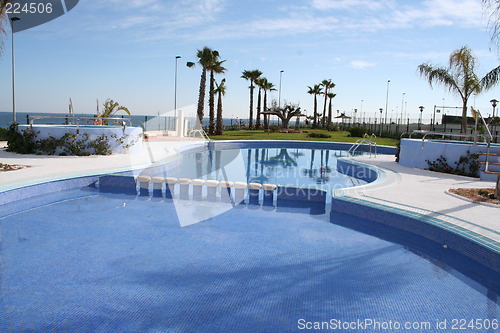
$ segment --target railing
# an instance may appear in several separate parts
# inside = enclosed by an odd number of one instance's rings
[[[368,144],[369,146],[369,155],[371,158],[372,154],[372,148],[374,145],[374,154],[376,157],[377,153],[377,146],[376,142],[371,139],[376,139],[375,133],[369,136],[366,133],[363,138],[358,140],[350,147],[347,154],[353,156],[355,152],[359,147],[360,146],[364,144]]]
[[[206,133],[203,129],[194,129],[196,130],[191,130],[188,135],[188,137],[192,137],[195,138],[197,133],[198,134],[199,134],[203,140],[204,139],[210,141],[210,139]]]
[[[411,139],[413,134],[423,134],[422,141],[422,150],[424,147],[425,139],[426,139],[428,135],[433,135],[445,137],[446,136],[450,136],[461,137],[465,138],[474,137],[474,135],[472,134],[454,133],[438,132],[432,131],[418,130],[414,130],[413,132],[409,134],[409,138]],[[484,135],[479,133],[478,137],[487,137]],[[487,140],[486,140],[484,141],[489,141]]]
[[[479,110],[477,110],[477,112],[483,122],[484,125],[489,135],[489,140],[487,140],[487,150],[485,160],[485,172],[489,172],[489,161],[490,153],[491,143],[493,140],[493,136],[490,130],[488,125]]]
[[[113,123],[106,126],[113,126],[113,125],[125,127],[125,120],[131,128],[132,124],[132,120],[128,118],[114,117],[109,117],[103,118],[99,117],[77,116],[79,117],[73,116],[30,116],[30,125],[34,124],[35,120],[44,119],[64,119],[68,121],[68,124],[59,124],[62,125],[75,125],[78,127],[81,125],[88,125],[89,121],[93,124],[95,124],[99,122],[113,120],[122,122],[120,124]],[[69,124],[70,119],[73,123],[76,119],[76,124]],[[85,124],[81,124],[82,119],[87,122]]]

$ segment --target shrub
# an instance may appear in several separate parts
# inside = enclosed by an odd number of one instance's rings
[[[14,123],[10,125],[7,134],[8,146],[7,151],[11,152],[15,152],[21,154],[34,154],[36,151],[36,145],[35,138],[36,134],[30,126],[25,130],[19,133],[18,127],[18,123]]]
[[[0,129],[0,140],[8,140],[8,135],[7,137],[8,129],[2,128],[0,128]]]
[[[478,172],[480,167],[479,156],[478,154],[471,154],[468,149],[465,156],[461,156],[457,162],[455,162],[456,167],[454,168],[448,164],[447,159],[441,155],[436,161],[432,161],[426,160],[429,166],[429,170],[434,171],[454,174],[472,177],[477,177],[479,176]]]
[[[339,132],[340,130],[340,126],[336,124],[331,123],[331,125],[330,123],[327,129],[329,131],[335,132]]]
[[[308,133],[308,135],[306,136],[313,138],[331,138],[331,135],[326,134],[322,133],[316,133],[312,132],[314,133]]]
[[[368,131],[366,128],[358,126],[356,126],[348,129],[349,135],[351,137],[363,137]]]

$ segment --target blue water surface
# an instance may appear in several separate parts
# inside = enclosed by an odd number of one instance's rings
[[[309,209],[242,205],[210,219],[185,227],[180,227],[175,206],[170,199],[99,193],[94,189],[82,188],[47,195],[53,203],[23,211],[31,199],[16,203],[19,213],[1,218],[0,326],[2,332],[299,332],[318,323],[334,324],[371,322],[422,325],[415,329],[392,329],[357,326],[351,329],[335,329],[331,326],[309,331],[367,332],[450,332],[453,319],[498,321],[500,307],[497,292],[472,280],[445,263],[409,247],[349,229],[349,216],[309,215]],[[185,201],[185,209],[201,210],[219,202]],[[467,330],[469,332],[496,332],[491,329]],[[438,323],[447,325],[447,330],[438,329]]]

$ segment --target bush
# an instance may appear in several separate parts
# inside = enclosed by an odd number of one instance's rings
[[[31,127],[27,128],[25,131],[19,132],[17,123],[12,123],[7,132],[8,147],[7,151],[11,152],[15,152],[21,154],[35,154],[36,150],[35,134]]]
[[[308,133],[308,135],[306,136],[313,138],[331,138],[331,135],[326,134],[322,133]]]
[[[357,127],[352,127],[348,129],[349,135],[351,137],[362,137],[369,131],[365,128],[360,126],[355,126]]]
[[[432,161],[426,160],[429,166],[429,170],[439,172],[455,174],[464,176],[475,177],[479,177],[479,173],[480,163],[478,159],[480,155],[476,154],[471,154],[468,149],[465,156],[461,156],[457,162],[455,162],[456,167],[454,168],[448,164],[447,160],[444,156],[440,156],[436,161]]]
[[[0,128],[0,139],[1,141],[8,140],[8,135],[7,137],[8,130],[4,128]]]
[[[340,130],[340,126],[336,124],[332,124],[332,123],[328,126],[327,130],[330,131],[335,132],[339,132]]]

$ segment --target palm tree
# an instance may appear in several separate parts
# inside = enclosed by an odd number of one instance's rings
[[[322,94],[322,90],[320,85],[318,84],[319,85],[315,85],[312,87],[308,86],[308,94],[314,95],[314,107],[313,124],[312,126],[313,128],[317,128],[317,95]]]
[[[222,112],[223,114],[222,100],[222,96],[224,96],[226,92],[225,79],[221,79],[223,80],[218,84],[216,82],[216,88],[213,93],[218,95],[217,112],[217,119],[215,133],[217,135],[222,135],[223,133],[223,119]]]
[[[197,110],[197,116],[201,126],[203,120],[204,114],[204,103],[206,87],[206,76],[208,68],[213,62],[214,55],[218,57],[218,52],[209,48],[210,47],[205,47],[202,49],[197,51],[198,64],[200,64],[202,68],[202,72],[200,80],[199,93],[198,103]],[[187,62],[187,66],[191,68],[195,66],[195,62]]]
[[[8,22],[7,14],[5,12],[5,8],[6,4],[10,1],[7,1],[3,0],[5,1],[0,1],[0,54],[3,53],[3,46],[4,46],[3,42],[3,38],[6,34],[5,28],[4,27],[4,23],[7,22]]]
[[[431,87],[434,82],[442,85],[450,91],[459,95],[462,100],[462,114],[461,133],[466,133],[467,129],[467,106],[468,100],[472,94],[478,94],[485,90],[490,88],[498,82],[500,71],[500,66],[492,70],[484,77],[480,80],[475,72],[477,59],[474,57],[470,48],[465,46],[457,50],[453,51],[450,55],[448,67],[436,67],[428,63],[424,63],[418,66],[418,71],[422,77],[428,80]]]
[[[490,11],[490,18],[489,23],[491,30],[491,42],[496,44],[496,48],[500,46],[500,0],[481,0],[485,8]]]
[[[207,68],[210,72],[210,77],[209,100],[209,135],[213,135],[215,132],[215,109],[214,96],[215,84],[214,73],[219,74],[224,73],[227,69],[222,66],[225,60],[221,61],[218,60],[218,52],[214,50],[217,54],[214,53],[212,61],[213,61]]]
[[[250,82],[250,96],[249,117],[249,128],[251,129],[253,126],[253,93],[255,80],[257,80],[262,74],[263,73],[259,70],[246,70],[242,72],[242,74],[241,78],[251,81]]]
[[[326,108],[329,90],[335,87],[335,84],[329,80],[323,80],[320,84],[324,89],[323,96],[324,94],[324,102],[323,113],[322,124],[322,128],[325,128],[326,114]]]
[[[260,121],[262,108],[261,107],[263,85],[267,82],[267,79],[263,77],[259,77],[255,82],[255,83],[258,87],[258,95],[257,108],[256,125],[256,129],[260,129],[261,122]],[[264,110],[262,111],[265,111],[265,106],[264,104]]]
[[[99,116],[103,118],[103,124],[106,125],[108,124],[108,120],[105,118],[109,118],[116,114],[119,111],[123,111],[129,115],[131,114],[127,107],[119,105],[119,103],[114,101],[114,100],[108,98],[103,105],[104,109]]]
[[[327,127],[329,127],[332,121],[332,99],[337,95],[333,93],[328,93],[327,96],[329,99],[328,116],[327,123]]]
[[[264,113],[267,109],[267,92],[270,91],[274,91],[278,90],[274,88],[274,84],[268,81],[267,78],[264,78],[264,82],[262,82],[262,88],[264,91],[263,109]],[[269,115],[265,114],[264,115],[264,126],[266,129],[269,128]]]

